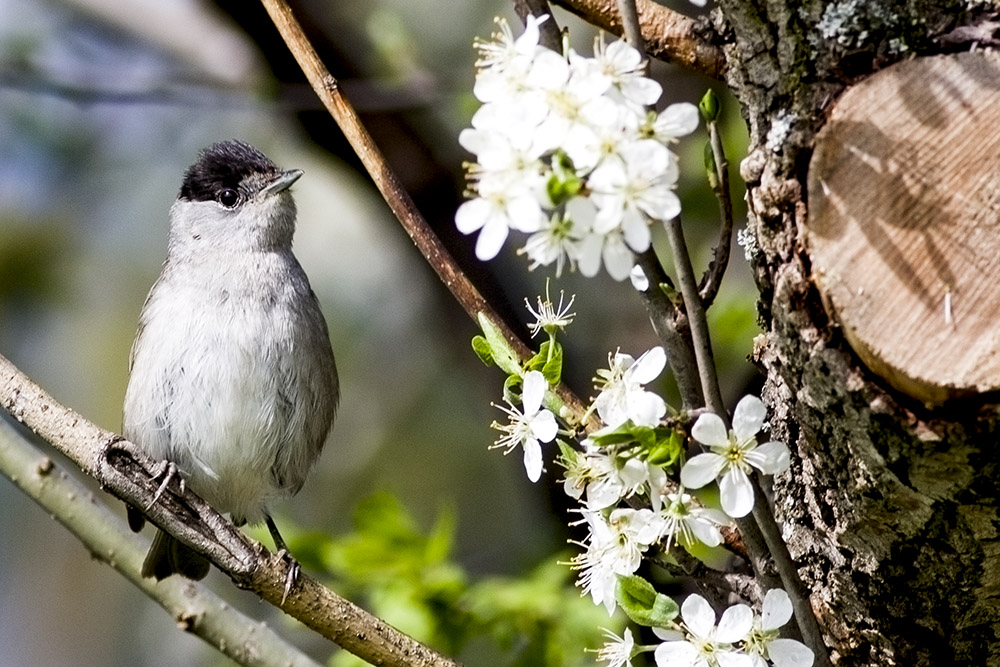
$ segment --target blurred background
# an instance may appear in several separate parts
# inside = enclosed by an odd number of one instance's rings
[[[453,562],[470,581],[524,576],[542,566],[571,582],[567,568],[549,566],[568,557],[567,503],[549,450],[548,474],[536,485],[527,480],[519,457],[488,450],[503,376],[478,362],[468,343],[477,330],[412,246],[301,75],[259,3],[174,0],[0,0],[0,351],[62,402],[109,430],[119,430],[129,354],[139,310],[165,255],[168,209],[197,150],[219,139],[240,138],[257,146],[281,166],[306,171],[294,188],[300,212],[295,248],[327,315],[341,376],[342,401],[336,426],[323,457],[300,495],[273,508],[279,525],[310,557],[308,535],[356,535],[358,506],[409,515],[418,532],[454,525]],[[518,25],[509,2],[491,0],[445,3],[428,0],[305,0],[292,4],[323,57],[420,208],[480,287],[508,319],[524,329],[524,300],[544,293],[546,272],[529,273],[513,242],[488,266],[473,259],[471,239],[456,234],[452,216],[461,199],[465,154],[455,139],[473,114],[474,36],[489,37],[497,14]],[[199,640],[178,631],[170,617],[102,563],[5,479],[0,483],[0,665],[212,665],[226,662]],[[592,394],[592,377],[617,347],[636,356],[656,343],[641,303],[629,284],[569,274],[552,283],[552,293],[575,294],[577,318],[565,337],[565,378],[584,398]],[[710,319],[730,403],[755,383],[754,370],[744,361],[756,332],[753,289],[740,247],[734,247],[731,271]],[[717,207],[703,176],[704,132],[681,141],[682,200],[697,267],[706,265],[717,226]],[[321,662],[330,659],[335,649],[213,574],[208,583],[253,617],[266,619]],[[658,63],[652,70],[665,86],[662,104],[698,100],[710,82]],[[470,664],[515,664],[507,652],[473,641],[458,656]],[[733,102],[725,97],[729,158],[738,165],[746,140]],[[596,30],[557,10],[559,25],[569,26],[576,48],[589,56]],[[742,191],[736,191],[737,229],[743,225]],[[668,377],[656,388],[671,396]],[[677,2],[679,12],[704,11]],[[99,493],[118,512],[121,504]]]

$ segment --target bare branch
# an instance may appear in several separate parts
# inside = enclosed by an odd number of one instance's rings
[[[289,564],[286,558],[269,553],[264,547],[245,536],[235,526],[188,489],[169,487],[157,502],[151,503],[158,486],[155,476],[160,466],[130,442],[93,424],[74,411],[61,405],[4,357],[0,355],[0,405],[96,479],[106,490],[135,507],[150,507],[146,514],[152,522],[211,560],[239,586],[270,602],[318,633],[372,664],[405,667],[457,667],[457,663],[437,653],[329,590],[304,573],[300,573],[292,592],[282,604]]]
[[[316,663],[265,625],[239,612],[202,584],[179,577],[172,577],[159,582],[141,576],[140,571],[147,543],[143,538],[126,529],[120,518],[105,505],[96,501],[89,489],[54,463],[51,458],[40,452],[4,421],[0,419],[0,471],[76,536],[93,555],[113,568],[167,611],[184,630],[198,636],[225,655],[243,665],[261,666],[274,665],[301,667],[320,667]]]
[[[652,56],[716,79],[722,79],[725,66],[724,54],[721,49],[703,36],[696,27],[696,21],[649,0],[639,0],[636,4],[647,53]],[[616,0],[553,0],[555,4],[563,7],[590,23],[619,36],[623,35],[623,27],[616,5]]]

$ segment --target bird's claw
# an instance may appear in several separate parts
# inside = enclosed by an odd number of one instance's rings
[[[159,470],[153,475],[152,479],[155,480],[163,477],[162,481],[159,485],[152,499],[143,510],[148,511],[152,506],[156,504],[166,491],[171,480],[178,476],[178,467],[172,462],[162,460]],[[185,488],[184,479],[180,476],[179,481],[180,492],[183,494]]]
[[[286,575],[284,588],[280,606],[283,606],[291,591],[298,579],[301,569],[297,560],[285,549],[281,549],[277,552],[277,556],[288,563],[288,570]]]

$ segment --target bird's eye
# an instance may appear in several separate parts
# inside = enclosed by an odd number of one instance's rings
[[[220,204],[227,208],[231,208],[235,207],[239,200],[239,195],[235,189],[227,188],[220,191],[217,198]]]

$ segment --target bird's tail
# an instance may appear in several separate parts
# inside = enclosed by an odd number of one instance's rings
[[[143,577],[154,577],[161,580],[175,573],[179,574],[193,580],[201,580],[206,576],[210,568],[210,562],[203,556],[163,531],[157,531],[151,546],[142,566],[141,573]]]

